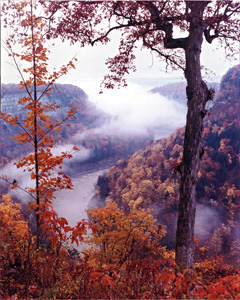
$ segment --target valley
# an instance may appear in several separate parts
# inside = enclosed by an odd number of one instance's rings
[[[3,0],[1,4],[2,36],[2,74],[0,110],[0,299],[173,299],[240,299],[240,229],[239,225],[240,199],[240,104],[239,25],[240,5],[238,0],[224,1],[213,0],[137,1],[71,1]]]
[[[112,201],[117,202],[120,207],[127,212],[133,208],[148,208],[153,209],[152,213],[156,219],[167,227],[167,234],[163,241],[169,248],[174,248],[174,243],[176,226],[179,177],[174,170],[174,166],[180,161],[183,142],[183,128],[174,132],[175,128],[170,131],[161,126],[161,119],[158,126],[148,129],[148,135],[128,134],[110,130],[112,116],[88,103],[86,93],[76,87],[59,85],[59,88],[71,98],[69,91],[73,90],[79,93],[80,98],[74,98],[75,104],[79,101],[84,101],[84,107],[88,110],[72,124],[72,131],[65,132],[58,141],[60,149],[67,149],[68,145],[77,144],[80,149],[71,160],[63,164],[63,171],[71,177],[73,182],[73,191],[57,191],[55,196],[54,207],[61,217],[65,217],[72,226],[81,218],[87,218],[85,210],[93,205],[102,206]],[[237,235],[236,218],[235,213],[230,219],[222,214],[230,215],[230,208],[225,208],[223,203],[230,200],[228,194],[232,193],[232,201],[235,208],[237,204],[236,199],[239,192],[238,167],[237,153],[238,143],[236,139],[238,132],[235,122],[238,110],[235,102],[238,92],[234,78],[238,76],[238,67],[234,67],[223,79],[221,85],[213,83],[218,95],[209,109],[209,114],[206,118],[203,134],[203,147],[207,149],[203,157],[202,167],[199,174],[198,193],[198,202],[196,216],[196,235],[200,237],[203,242],[214,238],[220,241],[220,236],[225,235],[220,223],[225,223],[232,231],[228,239],[232,238]],[[185,85],[181,83],[170,84],[153,89],[149,93],[158,94],[184,106],[184,97]],[[18,156],[18,150],[9,148],[14,147],[3,125],[2,160],[9,160],[11,155]],[[21,175],[21,169],[15,174],[12,166],[10,175],[15,177],[18,182],[29,182],[25,175]],[[8,190],[7,185],[1,182],[2,191],[16,197],[16,192]],[[8,97],[8,106],[3,106],[5,111],[9,110],[12,99]],[[7,174],[11,170],[5,165],[1,169]],[[203,223],[209,223],[208,228],[203,230]],[[4,86],[4,94],[8,95],[8,87]],[[225,245],[219,251],[225,254]],[[164,139],[163,135],[168,136],[172,130],[173,134]],[[158,127],[160,131],[160,139],[158,139]],[[17,89],[12,85],[11,90]],[[65,99],[63,94],[61,99]],[[9,149],[7,153],[5,149]]]

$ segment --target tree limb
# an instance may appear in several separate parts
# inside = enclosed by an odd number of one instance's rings
[[[16,182],[15,178],[13,181],[10,181],[10,179],[6,177],[2,176],[0,176],[0,179],[5,181],[11,185],[15,184],[14,183],[15,180]],[[25,189],[20,187],[21,186],[17,185],[15,187],[23,191],[29,195],[35,200],[37,199],[29,192]]]
[[[173,64],[174,64],[178,67],[184,71],[186,69],[183,67],[171,58],[172,56],[173,55],[168,55],[163,53],[159,50],[151,45],[147,42],[145,41],[147,40],[143,39],[144,44],[149,47],[152,51],[157,52],[160,56],[165,57],[166,61],[168,61]]]

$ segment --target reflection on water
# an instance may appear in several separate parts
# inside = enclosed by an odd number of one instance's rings
[[[106,169],[100,170],[90,173],[78,176],[72,179],[73,186],[73,190],[62,190],[55,193],[56,198],[54,201],[54,208],[60,217],[66,218],[70,226],[76,226],[77,222],[83,219],[87,219],[87,215],[86,210],[89,202],[95,193],[95,185],[97,182],[98,176],[102,174],[108,170]],[[78,247],[78,250],[81,250],[87,246],[83,246]]]

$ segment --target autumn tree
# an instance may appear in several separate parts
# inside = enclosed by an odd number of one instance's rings
[[[12,283],[19,275],[16,271],[16,265],[20,265],[23,272],[21,273],[27,274],[26,270],[29,265],[27,263],[27,255],[22,255],[27,253],[26,249],[28,248],[31,238],[28,229],[28,225],[21,214],[21,205],[17,203],[12,202],[9,195],[3,195],[2,200],[3,201],[0,205],[0,272],[1,276],[0,291],[1,289],[0,295],[4,296],[2,295],[7,289],[10,293],[12,288]],[[27,277],[23,276],[27,286],[28,282]]]
[[[119,268],[134,261],[143,259],[147,256],[160,256],[165,252],[165,248],[159,247],[159,242],[165,234],[165,231],[162,225],[157,226],[154,219],[149,210],[147,212],[143,209],[134,209],[128,214],[125,213],[117,207],[117,203],[112,203],[103,208],[93,208],[88,211],[90,218],[94,224],[95,228],[95,232],[90,236],[85,239],[91,247],[84,252],[84,254],[89,263],[94,267],[102,267],[102,265],[115,265]]]
[[[188,101],[188,110],[186,122],[185,137],[182,163],[180,172],[181,178],[179,210],[176,240],[176,262],[181,266],[189,267],[193,265],[193,244],[196,201],[196,192],[197,174],[199,169],[201,148],[200,143],[206,102],[213,99],[213,91],[208,89],[202,78],[202,69],[200,57],[203,43],[211,43],[217,39],[220,48],[225,48],[227,58],[234,57],[239,48],[233,46],[239,39],[239,20],[240,6],[238,0],[208,1],[195,1],[181,0],[169,1],[161,0],[157,1],[57,1],[46,2],[41,0],[42,4],[48,6],[52,13],[58,11],[58,15],[49,26],[49,37],[61,37],[63,41],[69,39],[73,43],[79,42],[81,46],[90,45],[109,43],[112,31],[119,31],[121,35],[119,46],[119,53],[114,57],[108,59],[106,63],[109,68],[109,74],[105,75],[104,84],[106,88],[112,88],[116,85],[121,86],[126,86],[125,75],[136,69],[134,63],[135,56],[134,49],[138,47],[146,48],[157,55],[161,64],[164,63],[169,68],[182,70],[187,82],[186,92]]]
[[[33,152],[26,156],[18,160],[15,164],[17,168],[23,168],[23,172],[28,171],[34,183],[33,187],[22,188],[15,179],[11,179],[3,175],[1,179],[9,182],[12,186],[11,188],[18,188],[22,189],[34,199],[29,204],[29,208],[36,212],[37,236],[37,246],[39,246],[41,239],[41,227],[52,241],[55,238],[61,242],[67,239],[65,233],[73,230],[64,218],[59,218],[54,210],[52,205],[54,197],[54,192],[58,189],[72,189],[72,184],[71,179],[61,171],[64,159],[70,159],[73,152],[78,150],[77,147],[73,147],[72,151],[65,151],[58,155],[54,155],[53,151],[56,146],[54,138],[54,134],[61,132],[61,124],[73,116],[77,107],[69,108],[62,120],[52,120],[51,113],[60,107],[56,103],[48,103],[47,97],[52,91],[55,81],[60,77],[66,74],[70,69],[74,68],[74,64],[72,59],[67,65],[62,66],[59,71],[54,70],[50,71],[48,60],[49,51],[46,45],[46,38],[45,34],[50,13],[46,8],[42,15],[37,16],[39,10],[38,1],[30,0],[32,1],[5,1],[2,6],[3,24],[7,32],[7,36],[3,44],[4,48],[12,59],[13,63],[20,75],[21,79],[20,85],[21,89],[25,89],[26,95],[18,101],[18,105],[22,105],[23,109],[23,119],[5,113],[1,113],[1,119],[7,123],[21,128],[22,133],[14,137],[16,143],[29,143],[32,147]],[[72,237],[74,240],[83,233],[85,224],[80,222],[74,230]]]

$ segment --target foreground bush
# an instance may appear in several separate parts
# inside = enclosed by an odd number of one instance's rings
[[[174,262],[174,252],[157,245],[164,232],[163,228],[155,226],[152,216],[142,210],[127,215],[120,211],[114,203],[104,208],[91,210],[89,215],[95,220],[96,232],[89,240],[92,246],[81,258],[76,251],[68,250],[64,247],[58,247],[43,245],[36,250],[35,237],[31,235],[28,225],[22,217],[20,205],[12,203],[10,197],[4,195],[3,202],[0,206],[0,266],[1,277],[0,286],[0,298],[9,299],[157,299],[240,299],[240,277],[234,268],[224,263],[222,258],[218,257],[206,259],[199,259],[193,270],[185,270],[181,273]]]

